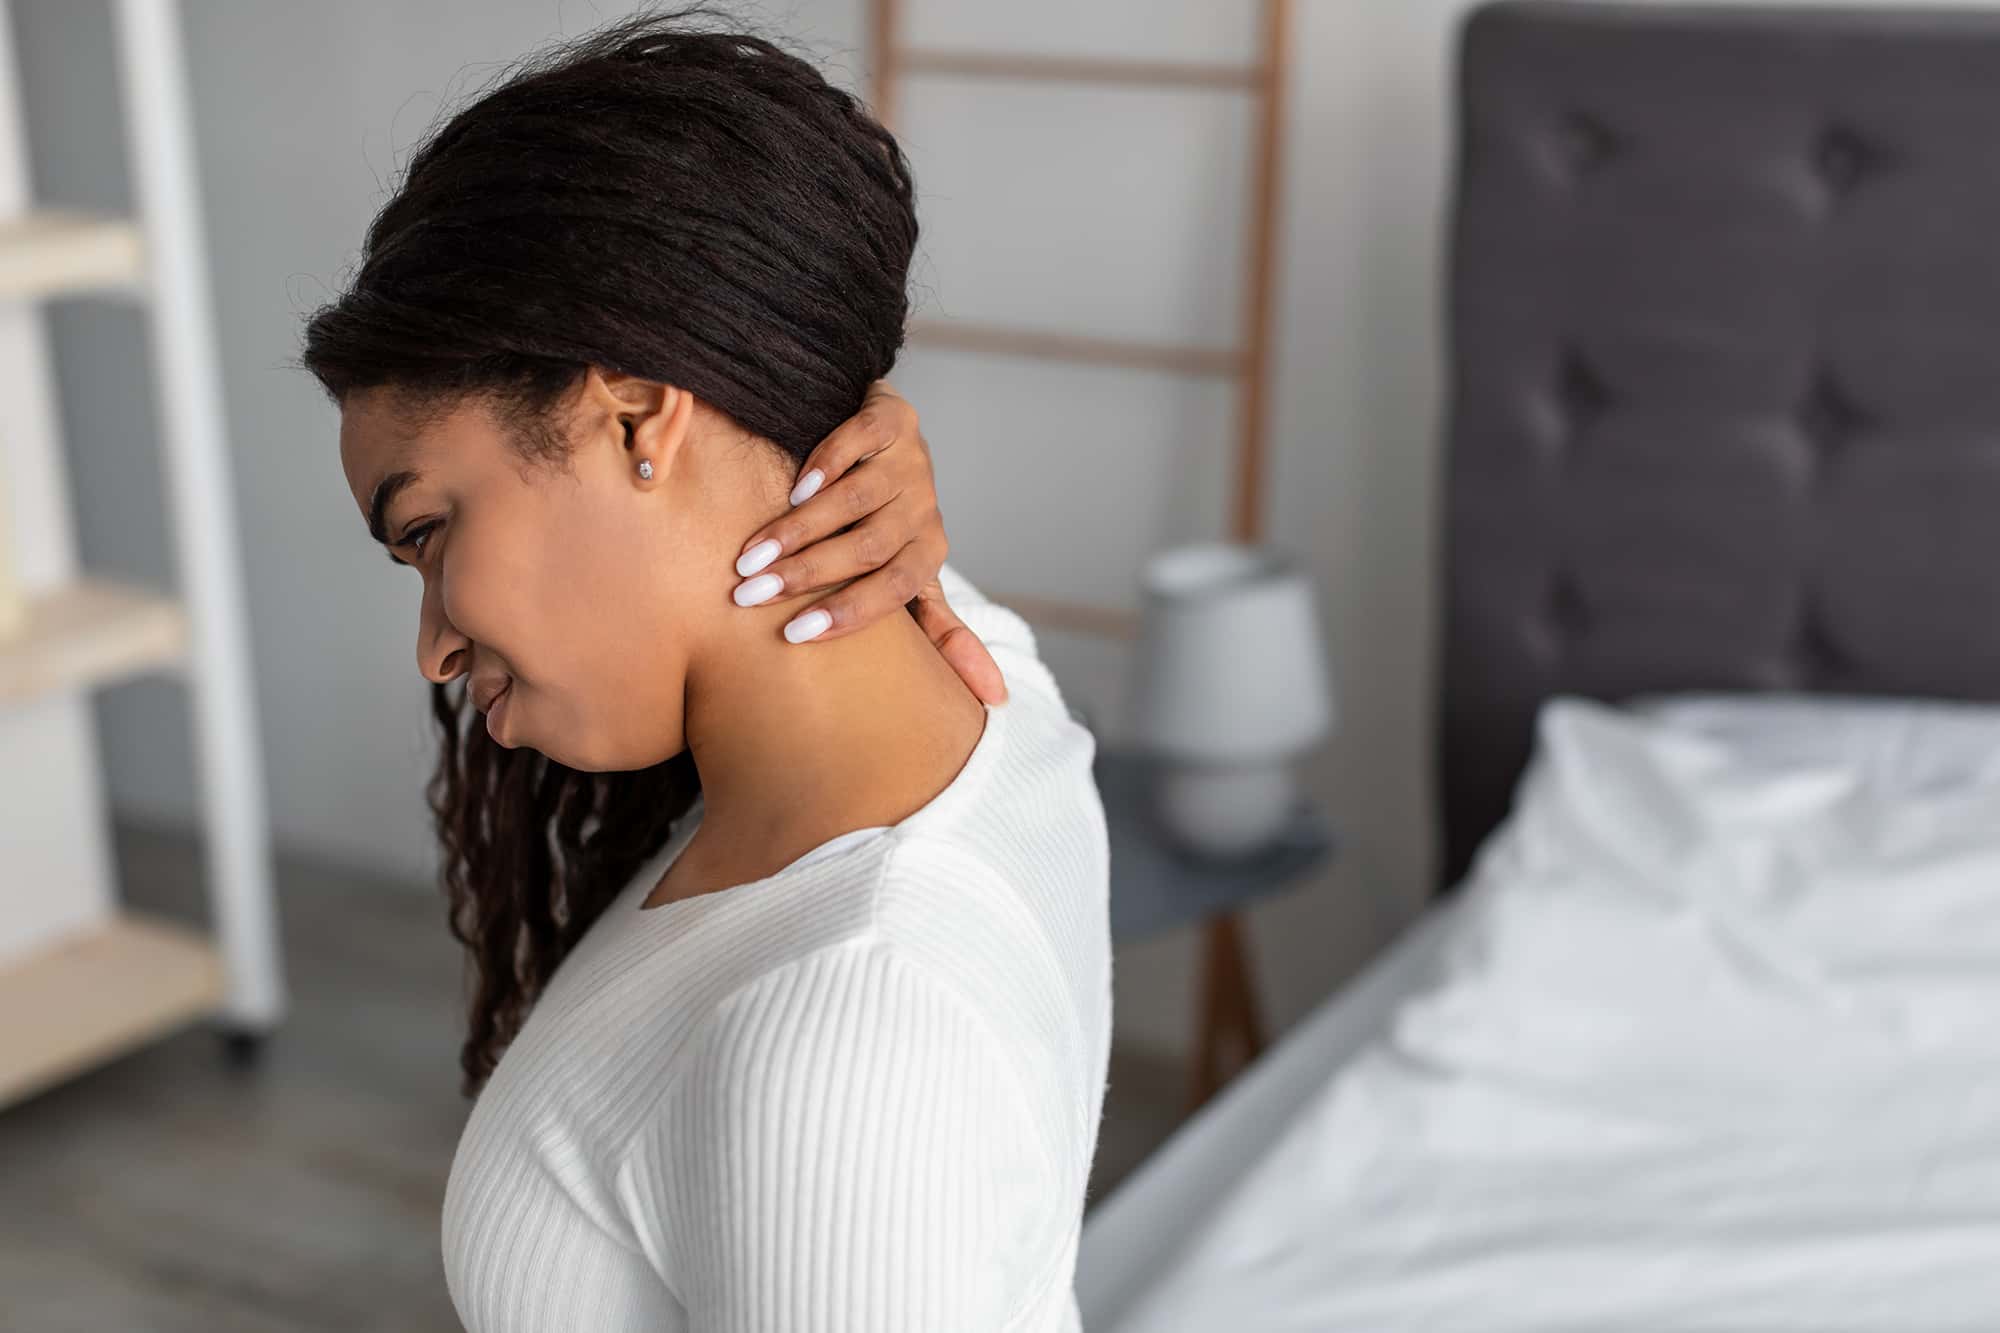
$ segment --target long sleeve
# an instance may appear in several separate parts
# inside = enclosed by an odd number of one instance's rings
[[[682,1064],[621,1170],[619,1188],[654,1267],[687,1309],[695,1333],[977,1333],[1000,1330],[1046,1279],[1065,1225],[1062,1198],[1036,1126],[1030,1122],[1010,1053],[950,983],[879,937],[858,937],[831,944],[766,973],[725,1000],[676,1058]]]

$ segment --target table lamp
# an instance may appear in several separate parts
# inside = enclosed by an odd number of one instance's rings
[[[1292,817],[1298,797],[1292,761],[1331,733],[1337,711],[1311,583],[1287,552],[1268,545],[1201,543],[1170,548],[1149,558],[1143,572],[1140,648],[1135,685],[1137,743],[1158,761],[1153,801],[1164,835],[1196,856],[1225,860],[1253,855],[1271,842]]]

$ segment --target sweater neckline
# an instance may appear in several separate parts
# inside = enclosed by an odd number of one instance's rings
[[[880,837],[925,830],[951,816],[983,785],[996,761],[1014,701],[1010,695],[1008,702],[998,705],[981,700],[985,715],[983,730],[957,775],[921,807],[899,822],[842,832],[813,847],[771,875],[649,907],[642,906],[645,897],[692,838],[700,822],[693,814],[705,806],[701,794],[660,850],[634,878],[626,893],[635,899],[623,905],[625,913],[651,919],[675,914],[678,908],[713,912],[727,910],[730,903],[754,895],[759,888],[796,877],[811,866],[835,861],[877,842]],[[876,832],[876,837],[858,838],[863,832]]]

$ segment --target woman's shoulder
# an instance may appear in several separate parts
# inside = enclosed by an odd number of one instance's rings
[[[1109,949],[1109,834],[1106,815],[1094,776],[1095,737],[1073,720],[1025,722],[1017,712],[1010,724],[1007,752],[996,760],[993,778],[942,818],[913,821],[894,830],[870,907],[872,928],[934,958],[940,971],[955,977],[1000,971],[1019,977],[1036,968],[1076,984],[1079,972],[1096,975]],[[1013,710],[1027,701],[1018,697],[1004,706]]]
[[[840,1028],[865,1009],[869,1037],[938,1021],[944,1016],[956,1021],[976,1009],[960,984],[940,964],[939,957],[903,932],[871,926],[857,929],[764,968],[717,1004],[693,1045],[710,1052],[781,1041],[797,1028]]]
[[[660,1096],[635,1125],[631,1147],[655,1158],[682,1149],[759,1157],[787,1151],[801,1115],[819,1118],[823,1135],[834,1122],[851,1122],[846,1134],[857,1147],[912,1115],[953,1120],[975,1115],[996,1153],[1031,1157],[1038,1176],[1053,1171],[1047,1127],[1035,1122],[1044,1101],[1023,1078],[1036,1056],[1021,1048],[1018,1029],[982,1009],[976,990],[940,968],[938,957],[894,933],[869,930],[831,941],[762,971],[719,1002],[681,1048]],[[692,1125],[707,1125],[700,1144],[663,1142]],[[886,1153],[897,1146],[885,1139],[876,1146]]]

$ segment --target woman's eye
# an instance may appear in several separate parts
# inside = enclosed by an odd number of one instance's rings
[[[419,556],[423,555],[424,545],[420,539],[427,537],[438,526],[436,522],[426,525],[405,536],[404,544],[409,547]]]

